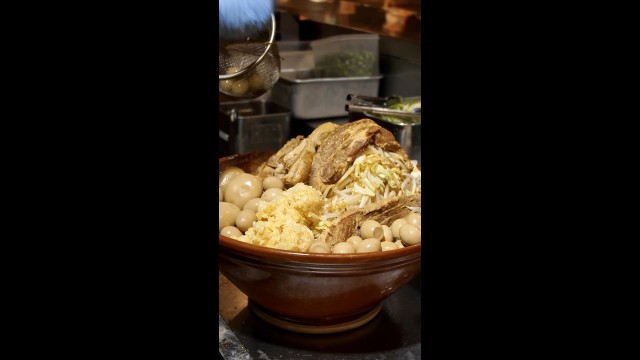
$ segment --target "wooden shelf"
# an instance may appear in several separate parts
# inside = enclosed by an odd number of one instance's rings
[[[348,29],[370,33],[406,40],[412,43],[420,45],[421,41],[421,0],[363,0],[355,1],[333,0],[276,0],[277,10],[287,13],[302,21],[310,20],[318,23],[332,25]]]

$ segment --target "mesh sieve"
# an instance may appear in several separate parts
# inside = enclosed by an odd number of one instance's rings
[[[219,91],[230,96],[244,98],[255,98],[265,93],[273,87],[279,78],[280,68],[280,58],[275,41],[275,17],[272,13],[270,29],[266,29],[258,34],[239,41],[221,41],[219,47]]]

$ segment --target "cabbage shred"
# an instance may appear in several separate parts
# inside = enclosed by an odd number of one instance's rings
[[[335,184],[327,188],[324,193],[324,215],[319,224],[319,230],[329,227],[337,215],[346,211],[364,207],[369,204],[376,203],[388,198],[400,195],[413,195],[420,194],[421,173],[417,166],[417,161],[411,159],[411,166],[407,167],[399,154],[388,152],[374,145],[369,145],[363,154],[356,158],[353,164]]]

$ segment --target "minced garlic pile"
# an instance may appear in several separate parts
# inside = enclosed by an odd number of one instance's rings
[[[323,198],[322,193],[310,186],[300,183],[285,191],[272,201],[261,204],[256,215],[258,219],[246,233],[238,238],[238,240],[256,245],[285,250],[306,252],[314,239],[314,233],[320,232],[319,226],[323,210]]]

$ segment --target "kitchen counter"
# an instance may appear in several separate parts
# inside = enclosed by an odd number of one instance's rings
[[[358,328],[337,334],[319,335],[299,334],[280,329],[265,322],[249,310],[247,297],[223,276],[219,274],[219,313],[254,359],[282,359],[344,360],[421,359],[421,275],[418,276],[384,301],[381,312],[370,322]]]

